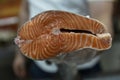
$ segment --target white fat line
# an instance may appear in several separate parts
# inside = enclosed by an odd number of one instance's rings
[[[33,45],[34,46],[34,50],[33,54],[36,55],[36,49],[37,47],[35,41]]]
[[[91,22],[93,20],[88,19],[89,23],[88,21],[89,25],[87,28],[89,30],[91,30],[89,31],[93,33],[91,27],[92,27]]]
[[[32,57],[32,50],[31,52],[32,46],[30,44],[29,48],[30,52],[29,50],[29,56]]]
[[[56,18],[55,20],[57,29],[59,27],[58,24],[60,24],[61,22],[60,20],[60,23],[59,22]],[[54,27],[53,25],[52,27]]]
[[[43,13],[39,15],[42,15],[40,22],[41,23],[41,21],[43,21],[44,19],[47,19],[49,16],[47,16],[48,15],[48,13]],[[47,16],[47,17],[46,17]]]
[[[41,21],[41,19],[40,21],[41,15],[39,13],[39,16],[37,18],[37,24],[42,22]]]
[[[102,50],[101,40],[102,39],[98,38],[100,47]]]
[[[35,55],[35,50],[36,46],[34,42],[33,45],[34,52],[33,50],[33,55]]]
[[[44,57],[50,56],[47,49],[46,48],[45,46],[44,50],[44,54],[45,52]],[[46,52],[47,52],[47,53],[46,54]]]
[[[102,24],[97,23],[96,26],[97,31],[95,32],[100,33],[102,28],[102,27],[99,26]]]
[[[82,35],[81,33],[80,40],[80,46],[81,48],[82,40]]]
[[[88,40],[88,36],[87,35],[86,40],[84,46],[86,46]]]
[[[92,48],[94,37],[92,37],[91,42],[90,48]]]
[[[95,25],[96,27],[95,23],[97,22],[93,21],[92,23],[93,23],[92,27],[94,27],[92,29],[95,34]]]
[[[46,55],[46,52],[45,54],[43,47],[41,51],[43,52],[39,53],[42,55],[40,55],[43,60],[44,55]]]
[[[97,49],[98,47],[98,39],[96,39],[97,48],[96,46]]]
[[[74,43],[73,47],[74,49],[77,45],[78,48],[77,44],[77,40],[75,39],[75,44]],[[78,38],[77,37],[77,35],[75,35],[75,38]]]

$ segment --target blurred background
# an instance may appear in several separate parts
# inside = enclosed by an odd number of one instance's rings
[[[19,80],[19,79],[15,74],[13,70],[13,63],[16,51],[16,47],[14,43],[14,39],[16,36],[17,30],[20,23],[20,19],[19,15],[21,10],[20,8],[22,7],[22,0],[0,0],[0,80]],[[120,0],[115,0],[117,1],[112,1],[113,5],[112,16],[112,25],[113,29],[112,29],[114,33],[113,44],[111,48],[111,49],[108,50],[103,52],[103,54],[101,56],[99,64],[101,68],[100,71],[96,72],[93,71],[97,69],[95,68],[94,70],[94,67],[92,73],[88,76],[82,79],[85,80],[120,80]],[[101,0],[104,1],[106,1],[105,0]],[[101,18],[104,19],[104,17]],[[82,75],[82,73],[79,74]],[[22,78],[21,80],[23,80]],[[108,1],[110,0],[107,0]]]
[[[20,9],[21,0],[0,0],[0,80],[15,80],[15,78],[12,67],[14,55],[15,54],[15,50],[14,41],[13,43],[14,38],[16,35],[17,28],[18,26],[19,20],[18,16]]]

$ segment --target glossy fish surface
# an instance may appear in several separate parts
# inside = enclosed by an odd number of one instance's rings
[[[85,48],[89,48],[97,50],[105,50],[110,48],[111,46],[112,40],[111,36],[107,31],[104,25],[98,21],[94,19],[72,13],[63,11],[58,11],[50,10],[52,11],[47,11],[39,14],[32,18],[32,19],[25,23],[19,28],[17,36],[15,39],[15,42],[18,46],[23,54],[30,58],[40,60],[49,59],[55,57],[60,54],[62,53],[63,55],[73,51],[79,50]]]

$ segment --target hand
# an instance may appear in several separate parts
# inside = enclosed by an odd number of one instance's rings
[[[25,78],[27,74],[26,72],[25,59],[20,53],[18,53],[14,60],[13,65],[13,69],[15,74],[20,78]]]

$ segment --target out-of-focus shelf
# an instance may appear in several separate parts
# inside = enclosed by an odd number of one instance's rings
[[[21,2],[21,0],[0,0],[0,30],[11,30],[16,31],[19,23],[19,17]]]
[[[0,0],[0,18],[4,18],[13,16],[17,16],[19,12],[20,8],[21,0]]]
[[[11,17],[0,19],[0,30],[11,30],[16,31],[17,29],[17,25],[18,27],[19,20],[17,16],[13,16],[15,17]]]

